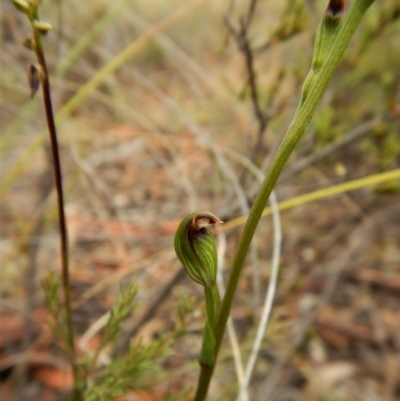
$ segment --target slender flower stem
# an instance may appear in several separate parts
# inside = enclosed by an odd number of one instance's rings
[[[216,352],[215,361],[222,341],[238,282],[250,244],[267,201],[278,179],[280,174],[290,155],[302,136],[308,128],[315,110],[351,38],[365,13],[374,0],[354,0],[344,20],[328,54],[317,76],[313,77],[313,82],[305,99],[298,109],[278,150],[273,159],[253,205],[238,244],[229,278],[225,295],[222,302],[220,312],[215,329]],[[203,401],[206,397],[210,381],[215,367],[215,362],[213,366],[202,367],[199,378],[195,401]]]
[[[201,369],[198,381],[198,383],[195,396],[194,401],[202,401],[206,399],[207,394],[210,381],[214,371],[215,366],[215,362],[213,366],[205,365],[201,365]]]
[[[213,327],[215,326],[217,320],[220,307],[220,298],[218,288],[216,284],[213,284],[213,285],[209,287],[205,287],[205,294],[207,313],[207,318],[212,328]]]
[[[61,265],[62,275],[62,283],[64,295],[64,301],[66,320],[66,337],[69,356],[73,371],[74,380],[75,386],[78,381],[78,369],[76,363],[74,338],[72,316],[69,271],[69,261],[68,238],[66,221],[64,207],[64,198],[62,182],[62,176],[58,142],[51,98],[51,94],[47,66],[42,46],[40,33],[34,30],[34,50],[39,64],[41,68],[40,75],[46,116],[50,139],[53,162],[53,167],[57,198],[60,239]],[[80,392],[75,388],[74,400],[78,401],[82,399]]]

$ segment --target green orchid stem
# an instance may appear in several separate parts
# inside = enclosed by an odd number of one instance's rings
[[[64,208],[64,199],[62,181],[61,160],[60,162],[59,148],[51,98],[51,93],[47,67],[41,40],[41,36],[39,32],[34,29],[34,50],[39,64],[41,68],[41,74],[40,74],[44,104],[48,128],[53,159],[53,167],[56,190],[59,222],[61,263],[62,277],[62,284],[64,295],[64,303],[66,318],[66,337],[68,350],[68,354],[72,367],[75,386],[78,382],[78,368],[76,362],[75,355],[74,334],[73,329],[70,288],[69,271],[69,261],[68,240],[67,227]],[[82,393],[75,387],[73,396],[74,401],[78,401],[82,400]],[[38,16],[37,10],[33,11],[33,18]]]
[[[221,305],[219,293],[217,286],[215,284],[209,287],[205,287],[205,294],[207,314],[207,319],[211,327],[214,329],[216,324],[220,308],[220,303]]]
[[[215,363],[215,359],[216,355],[215,350],[216,346],[215,337],[215,329],[218,316],[220,308],[220,298],[217,286],[214,283],[210,286],[205,286],[205,295],[207,315],[203,335],[203,341],[200,355],[199,360],[200,366],[213,366]]]
[[[267,201],[278,179],[281,172],[293,150],[307,129],[310,123],[315,110],[329,82],[333,75],[348,44],[363,16],[374,0],[353,0],[351,5],[330,50],[317,76],[313,78],[312,86],[304,102],[297,111],[279,148],[273,159],[253,205],[241,236],[234,258],[224,298],[222,302],[219,316],[214,331],[216,344],[214,366],[202,366],[194,401],[201,401],[205,400],[215,365],[216,360],[225,330],[238,282],[249,247]]]
[[[201,365],[201,369],[198,381],[198,384],[195,396],[194,401],[202,401],[206,399],[207,394],[210,381],[214,371],[215,366],[215,362],[213,366],[205,365]]]

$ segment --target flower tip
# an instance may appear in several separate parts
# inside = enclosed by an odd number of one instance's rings
[[[29,11],[29,7],[30,7],[28,3],[24,0],[12,0],[13,3],[17,10],[23,13],[27,14]]]
[[[344,11],[344,10],[347,0],[330,0],[327,8],[326,13],[329,16],[334,18],[336,17],[340,17]]]
[[[47,35],[48,31],[52,30],[53,29],[51,25],[47,22],[38,20],[34,20],[32,24],[34,29],[41,35]]]
[[[205,229],[213,228],[215,225],[224,223],[222,221],[214,215],[209,212],[200,212],[199,214],[195,215],[192,221],[192,225],[195,230],[198,231]]]

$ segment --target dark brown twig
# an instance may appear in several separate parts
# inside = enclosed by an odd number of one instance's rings
[[[62,284],[64,295],[64,302],[66,321],[66,337],[69,356],[72,367],[75,386],[79,380],[78,367],[76,363],[74,338],[72,316],[70,288],[69,267],[68,237],[66,220],[64,208],[64,200],[61,165],[57,135],[51,98],[51,92],[47,66],[41,41],[41,33],[34,29],[34,34],[33,38],[34,42],[33,49],[36,55],[40,68],[40,77],[47,123],[50,139],[51,151],[53,159],[53,166],[54,178],[57,196],[57,205],[59,222],[60,244],[62,279]],[[75,401],[80,401],[82,396],[79,390],[75,388],[73,396]]]
[[[270,119],[269,110],[274,98],[274,93],[272,93],[267,101],[266,105],[262,106],[260,101],[259,92],[255,68],[254,61],[254,51],[251,45],[251,41],[249,35],[249,30],[253,19],[257,4],[257,0],[251,0],[248,7],[246,15],[239,20],[239,27],[236,27],[228,13],[225,17],[225,23],[228,29],[228,31],[234,38],[239,50],[242,54],[244,59],[247,76],[247,80],[246,84],[248,88],[252,105],[257,123],[257,139],[250,156],[251,160],[255,159],[261,146],[263,135],[268,125]],[[246,171],[242,177],[242,182],[245,177]]]

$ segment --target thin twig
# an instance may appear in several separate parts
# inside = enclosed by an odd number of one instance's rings
[[[248,36],[249,21],[247,17],[248,24],[241,23],[240,29],[235,27],[230,17],[227,14],[224,19],[229,32],[231,33],[235,40],[239,49],[244,57],[247,74],[247,83],[249,87],[252,104],[256,118],[258,122],[258,136],[264,132],[267,124],[267,120],[265,114],[262,110],[259,99],[255,69],[254,68],[254,58],[253,53]]]
[[[272,211],[273,224],[274,230],[274,237],[272,258],[271,273],[260,323],[259,324],[255,340],[253,344],[253,348],[246,368],[245,378],[241,386],[237,399],[237,401],[245,401],[243,398],[249,384],[254,368],[257,357],[260,350],[264,334],[270,318],[273,303],[276,290],[278,276],[282,237],[282,232],[280,216],[278,206],[278,202],[276,196],[275,191],[272,191],[269,200]]]
[[[249,31],[251,23],[257,4],[257,0],[251,0],[247,12],[246,16],[239,20],[239,28],[236,28],[228,13],[224,19],[229,32],[233,36],[240,51],[243,55],[247,74],[247,84],[249,89],[251,102],[258,127],[256,136],[257,138],[250,155],[251,160],[255,160],[259,151],[260,151],[263,137],[271,117],[269,111],[276,93],[276,90],[269,94],[269,98],[264,106],[261,106],[254,62],[254,52],[251,45],[249,35]],[[241,182],[245,180],[247,170],[245,170],[241,178]]]
[[[255,11],[255,9],[257,5],[258,0],[251,0],[248,10],[248,12],[245,21],[243,25],[244,29],[247,31],[249,27]]]

